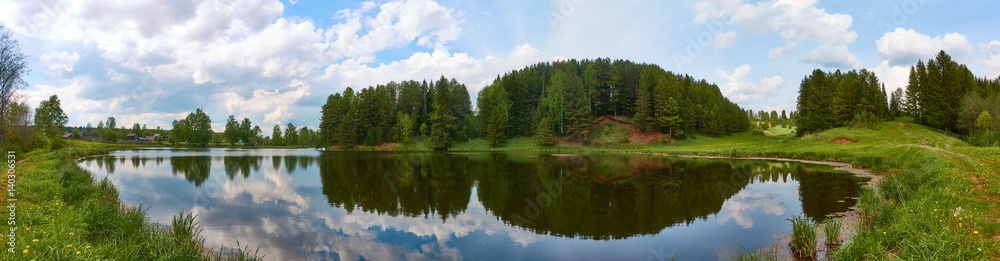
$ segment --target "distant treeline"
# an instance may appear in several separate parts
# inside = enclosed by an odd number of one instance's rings
[[[494,146],[501,146],[506,138],[533,135],[538,131],[547,129],[571,139],[585,140],[592,119],[603,116],[633,117],[637,124],[645,129],[677,134],[699,132],[711,135],[721,135],[749,130],[750,124],[749,113],[724,97],[716,85],[685,75],[670,73],[655,65],[640,64],[625,60],[596,59],[592,60],[570,60],[537,64],[499,76],[493,83],[479,92],[477,100],[477,112],[473,112],[467,88],[453,79],[441,78],[437,82],[417,81],[392,82],[355,91],[350,88],[329,96],[323,110],[320,127],[320,143],[325,146],[373,145],[391,141],[404,142],[419,134],[430,139],[431,146],[436,149],[448,149],[453,141],[484,137]]]

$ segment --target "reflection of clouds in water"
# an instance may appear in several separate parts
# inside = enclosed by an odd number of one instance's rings
[[[262,252],[279,260],[299,259],[306,253],[321,260],[336,253],[342,260],[395,260],[462,259],[460,250],[448,246],[448,242],[454,238],[462,238],[478,231],[488,234],[505,233],[522,246],[538,240],[541,236],[498,222],[474,197],[465,212],[443,221],[437,214],[420,217],[391,216],[359,211],[348,214],[345,210],[337,208],[321,208],[318,201],[311,209],[320,210],[308,213],[296,213],[278,204],[258,204],[253,202],[257,196],[247,195],[220,202],[214,208],[195,207],[193,211],[199,215],[199,221],[203,226],[207,246],[234,245],[234,239],[239,239],[242,245],[249,245],[252,249],[259,246]],[[388,230],[405,232],[421,238],[419,245],[410,246],[381,242],[378,236]],[[269,213],[263,217],[258,213]]]
[[[324,219],[326,224],[330,229],[339,230],[346,234],[351,235],[365,236],[369,228],[378,227],[384,228],[388,227],[413,234],[420,237],[436,237],[442,244],[452,237],[461,238],[479,230],[490,236],[499,232],[507,235],[515,242],[525,246],[541,238],[540,236],[520,228],[510,226],[498,220],[484,208],[478,199],[475,192],[473,192],[466,210],[443,221],[439,215],[429,215],[425,217],[413,217],[382,215],[375,213],[359,211],[355,211],[348,215],[346,213],[338,218],[331,217],[320,213],[320,217]]]
[[[767,214],[776,216],[783,215],[787,210],[786,206],[779,198],[777,194],[768,192],[763,190],[749,189],[738,192],[738,194],[726,201],[723,205],[717,220],[718,224],[723,224],[732,220],[744,228],[748,229],[753,227],[754,221],[749,212],[755,209],[761,209]]]

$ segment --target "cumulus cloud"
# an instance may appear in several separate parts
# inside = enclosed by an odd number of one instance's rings
[[[764,211],[768,215],[778,216],[782,215],[787,211],[787,207],[778,197],[778,195],[760,190],[745,190],[740,192],[732,198],[723,203],[722,209],[717,220],[718,225],[733,221],[742,227],[748,229],[753,227],[754,221],[749,212],[759,209]]]
[[[41,63],[52,72],[67,71],[72,71],[75,64],[81,56],[76,52],[69,53],[64,51],[62,52],[52,52],[44,54],[39,58]]]
[[[802,57],[801,61],[803,62],[817,64],[827,68],[848,69],[859,69],[863,67],[859,59],[853,55],[845,45],[835,45],[821,44],[815,49]]]
[[[796,49],[802,44],[798,42],[787,42],[786,46],[780,47],[776,47],[770,50],[768,56],[771,59],[775,59],[784,56],[789,55],[793,55],[796,53]]]
[[[461,14],[432,0],[401,0],[382,3],[363,2],[357,8],[340,10],[333,17],[335,24],[324,28],[307,19],[281,17],[285,7],[279,0],[221,0],[209,1],[101,0],[59,1],[49,0],[10,2],[0,0],[0,19],[16,33],[33,39],[60,42],[61,51],[50,50],[39,59],[51,74],[76,70],[70,79],[56,75],[43,86],[32,86],[36,93],[75,85],[84,91],[59,93],[63,100],[105,104],[98,118],[135,116],[145,113],[158,113],[164,116],[201,107],[211,115],[245,114],[255,122],[275,123],[299,120],[297,124],[315,125],[318,116],[292,113],[302,111],[318,114],[318,105],[313,102],[302,103],[322,84],[328,87],[321,93],[330,93],[329,85],[360,80],[341,73],[334,78],[327,76],[329,68],[351,71],[375,71],[408,79],[432,74],[409,72],[413,67],[392,64],[371,68],[367,64],[376,61],[377,54],[383,50],[414,45],[433,49],[435,54],[417,53],[408,62],[429,68],[450,68],[454,70],[441,72],[479,81],[482,76],[459,66],[479,64],[479,68],[529,60],[531,48],[514,50],[530,52],[516,58],[476,58],[448,51],[448,44],[458,39],[462,30]],[[81,124],[74,115],[85,112],[70,110],[71,124]],[[364,82],[372,84],[377,73],[371,73]],[[273,109],[262,110],[262,103]],[[448,64],[429,64],[443,60]]]
[[[784,81],[782,77],[775,75],[761,79],[757,84],[746,80],[751,71],[750,65],[745,64],[736,68],[731,72],[727,72],[721,69],[716,69],[716,75],[724,79],[726,82],[720,86],[721,91],[729,98],[739,102],[754,100],[758,100],[775,93],[775,91],[783,85]]]
[[[420,52],[412,54],[409,58],[374,67],[370,67],[358,61],[347,61],[327,67],[323,79],[342,79],[342,86],[351,86],[357,88],[361,88],[393,80],[425,79],[434,80],[443,75],[450,78],[454,78],[468,87],[470,94],[474,95],[481,89],[492,82],[498,75],[508,71],[512,68],[518,68],[542,61],[556,60],[561,58],[545,53],[527,44],[523,44],[515,48],[507,55],[503,57],[489,56],[478,59],[463,53],[452,53],[443,49],[438,49],[431,53]]]
[[[817,0],[791,1],[783,1],[779,0],[759,2],[755,4],[747,3],[742,0],[705,0],[694,4],[692,8],[696,11],[695,23],[702,23],[712,19],[722,19],[728,15],[728,23],[738,25],[741,29],[751,32],[778,32],[782,38],[793,40],[808,40],[822,43],[835,44],[848,44],[856,41],[857,33],[850,29],[854,19],[848,14],[830,14],[825,9],[817,7]]]
[[[973,48],[964,35],[957,33],[950,33],[933,38],[910,29],[896,28],[894,31],[886,33],[878,40],[876,40],[877,50],[879,54],[893,65],[908,65],[915,64],[918,60],[931,58],[938,52],[943,50],[953,56],[957,56],[967,54],[971,52]]]
[[[713,46],[717,49],[724,49],[732,46],[736,44],[738,40],[736,32],[731,31],[716,35],[716,36],[713,42]]]
[[[908,83],[910,66],[894,66],[889,63],[889,61],[883,61],[875,68],[871,70],[885,86],[887,93],[901,87],[905,89]]]
[[[988,43],[981,43],[979,46],[980,51],[983,53],[983,57],[980,63],[984,66],[984,70],[987,75],[991,77],[1000,77],[1000,41],[995,40]]]

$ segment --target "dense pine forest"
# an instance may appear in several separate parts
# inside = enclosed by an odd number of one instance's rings
[[[991,119],[1000,112],[1000,79],[977,78],[967,67],[952,60],[951,56],[942,51],[926,63],[919,61],[916,66],[911,67],[908,85],[905,89],[899,88],[888,94],[873,72],[867,70],[844,72],[824,72],[818,69],[803,79],[800,88],[796,119],[797,135],[803,135],[843,126],[870,127],[883,120],[901,116],[912,116],[915,122],[939,129],[946,133],[962,134],[974,145],[995,145],[1000,139],[996,132],[998,123]]]
[[[586,142],[589,128],[596,117],[611,116],[629,119],[645,130],[667,133],[676,138],[683,138],[685,133],[702,133],[715,136],[747,131],[751,125],[747,112],[723,96],[718,86],[689,76],[668,72],[655,65],[603,58],[594,60],[568,60],[537,64],[502,75],[478,93],[474,112],[467,86],[442,76],[437,82],[417,81],[392,82],[358,90],[348,88],[342,93],[330,95],[322,109],[320,128],[320,141],[323,146],[377,145],[386,142],[407,142],[418,136],[428,138],[432,148],[441,150],[449,148],[453,142],[483,137],[494,147],[502,146],[507,138],[540,134],[565,136],[569,140]]]

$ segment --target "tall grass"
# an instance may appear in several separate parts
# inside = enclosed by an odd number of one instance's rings
[[[825,223],[823,228],[826,240],[826,244],[830,246],[840,244],[840,231],[842,227],[842,223],[840,219],[834,218],[829,218],[829,220]]]
[[[792,217],[792,228],[793,230],[790,244],[794,256],[801,258],[814,258],[817,250],[817,227],[814,221],[803,215],[797,215]]]
[[[55,150],[39,150],[18,155],[19,159],[31,158],[18,166],[20,192],[18,196],[18,227],[23,229],[16,243],[24,248],[16,253],[1,251],[0,260],[259,260],[257,253],[245,248],[225,257],[207,254],[194,215],[181,213],[169,225],[157,225],[149,222],[144,208],[125,205],[119,201],[118,192],[111,182],[106,179],[95,181],[90,173],[79,166],[74,159],[90,155],[108,153],[107,145],[76,141],[68,141],[69,147]]]

